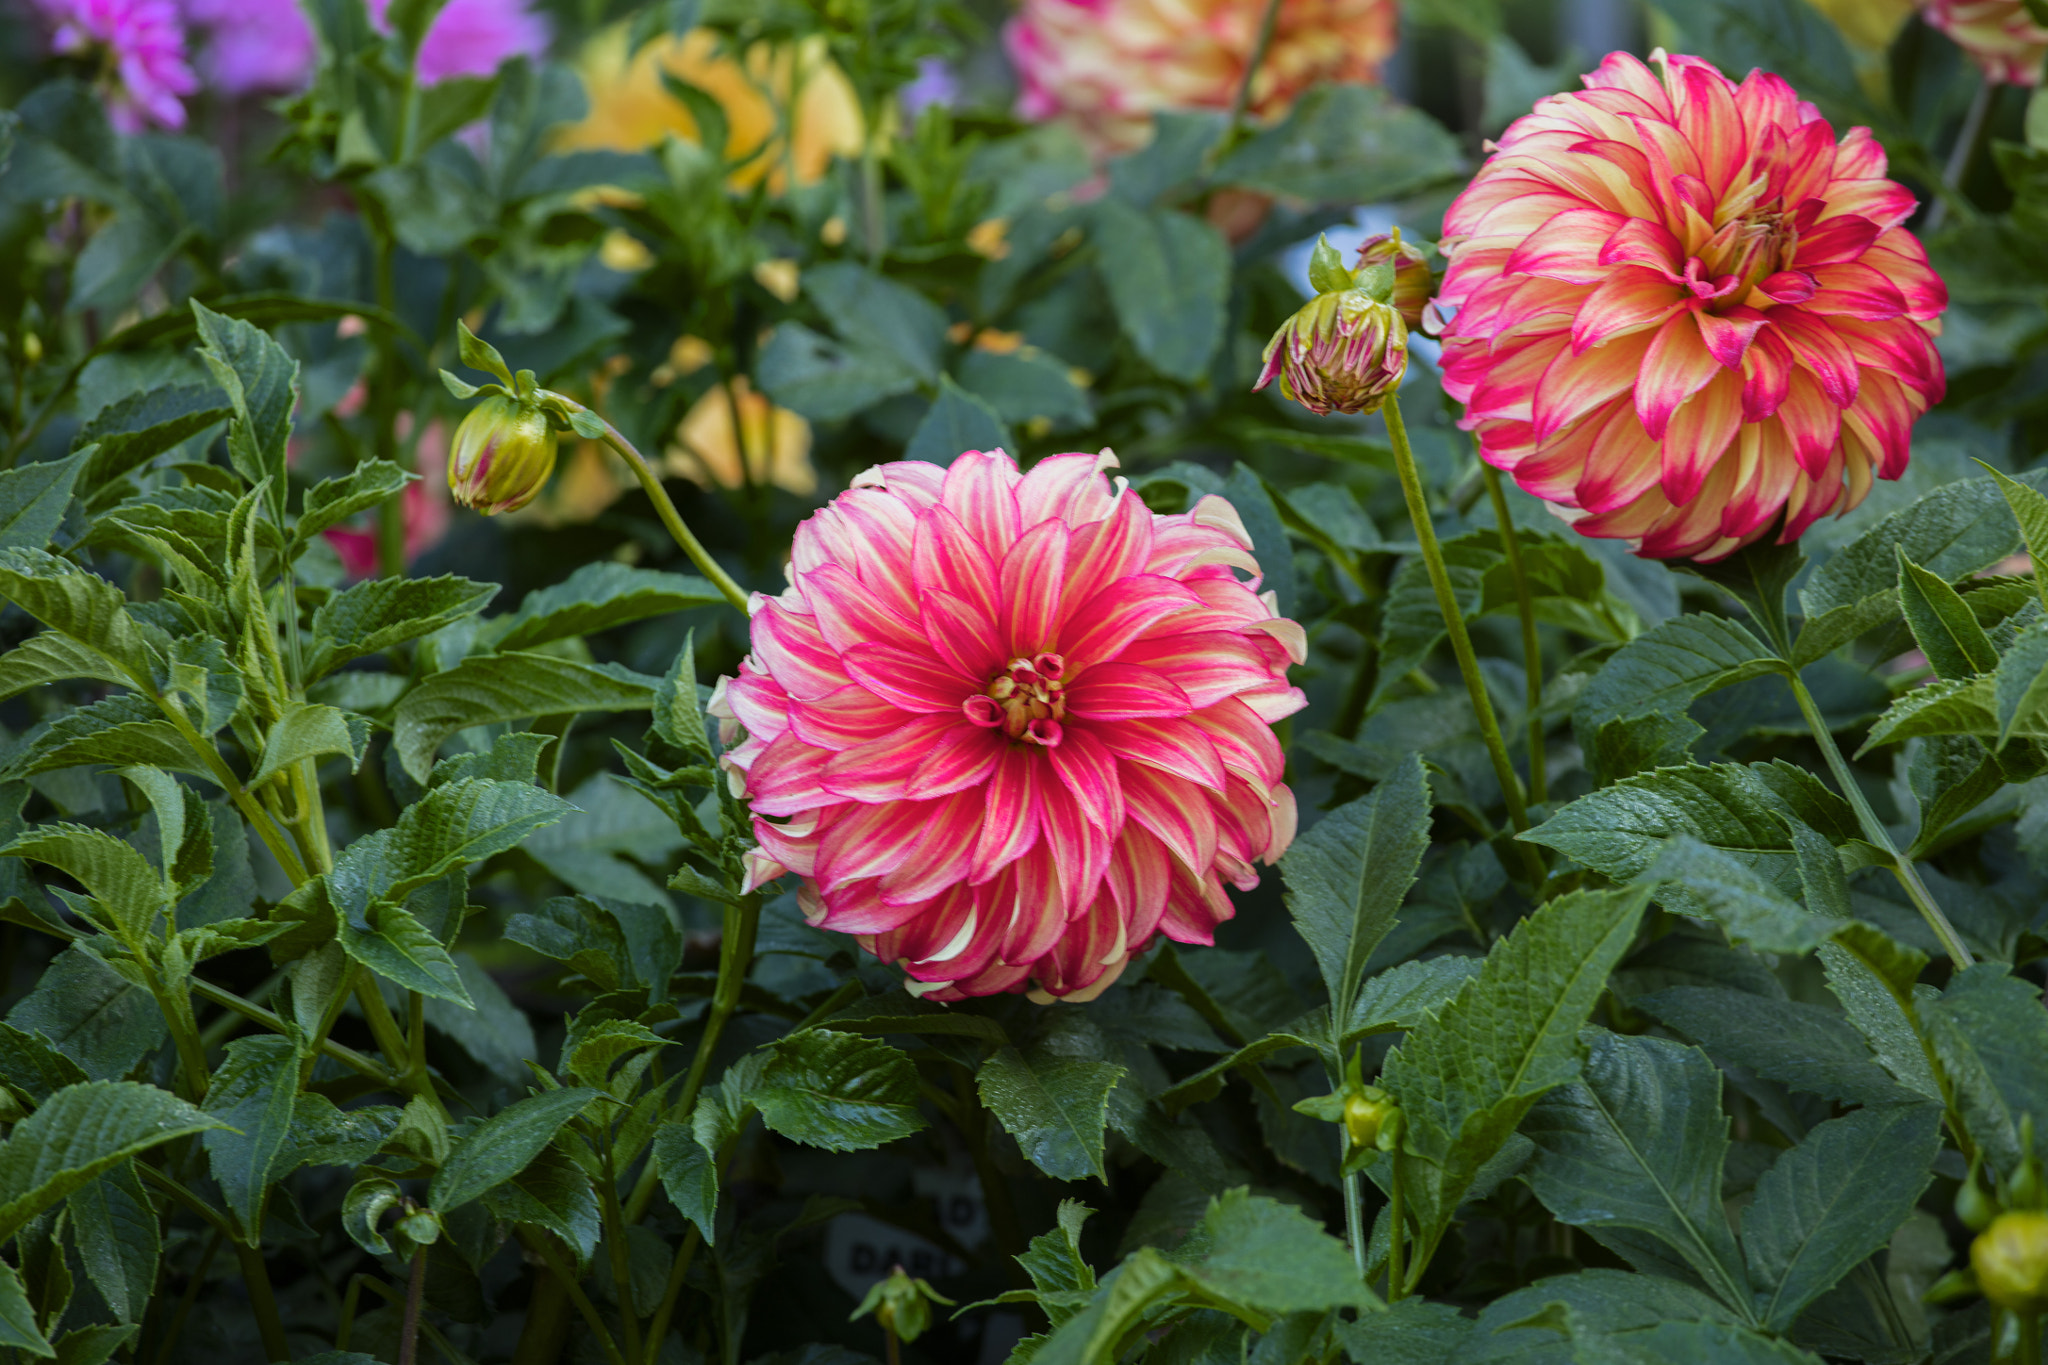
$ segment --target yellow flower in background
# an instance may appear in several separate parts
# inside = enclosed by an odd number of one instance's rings
[[[735,189],[749,188],[765,179],[772,193],[786,191],[791,168],[798,184],[815,182],[825,174],[834,155],[855,156],[861,150],[864,128],[858,102],[847,77],[828,58],[821,38],[784,46],[757,45],[738,57],[720,50],[718,35],[700,28],[679,38],[664,34],[628,59],[626,29],[621,25],[605,30],[588,43],[576,63],[591,103],[587,118],[565,130],[558,144],[562,150],[588,148],[636,151],[656,145],[668,134],[699,142],[697,125],[685,106],[669,94],[660,77],[663,71],[697,86],[718,101],[729,123],[725,155],[734,160],[767,148],[730,176]],[[794,95],[794,137],[788,147],[778,133],[776,107],[788,105]]]
[[[1824,13],[1851,44],[1868,52],[1881,52],[1889,48],[1915,7],[1914,0],[1809,0],[1813,7]]]
[[[818,476],[810,460],[812,435],[809,423],[799,415],[773,405],[765,396],[752,391],[744,375],[730,380],[730,399],[725,385],[716,385],[695,402],[680,424],[664,458],[667,470],[706,487],[738,488],[742,482],[742,447],[750,482],[777,486],[802,496],[816,492]],[[736,439],[733,409],[738,408],[739,432]]]

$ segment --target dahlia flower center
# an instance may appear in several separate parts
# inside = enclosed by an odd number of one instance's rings
[[[1010,739],[1050,747],[1060,743],[1065,706],[1063,676],[1066,668],[1062,656],[1055,653],[1042,653],[1029,658],[1014,658],[991,679],[985,691],[963,701],[963,711],[970,722],[985,728],[1001,728]]]
[[[1729,222],[1704,246],[1702,256],[1688,263],[1687,276],[1696,293],[1728,306],[1741,303],[1755,285],[1789,267],[1797,242],[1796,228],[1779,209],[1756,208]],[[1715,282],[1705,288],[1694,276],[1704,274]]]

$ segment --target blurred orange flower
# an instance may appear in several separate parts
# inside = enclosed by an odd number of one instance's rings
[[[778,486],[800,496],[815,493],[819,480],[810,459],[812,435],[809,423],[796,413],[775,406],[763,395],[752,391],[745,376],[737,376],[727,385],[716,385],[699,398],[681,422],[664,459],[668,471],[707,487],[738,488],[742,482],[742,451],[749,482]],[[733,418],[736,409],[740,423],[737,437]]]

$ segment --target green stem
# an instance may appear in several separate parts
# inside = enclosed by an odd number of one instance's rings
[[[1958,971],[1974,966],[1976,960],[1931,895],[1912,863],[1898,850],[1889,833],[1869,805],[1817,704],[1796,671],[1788,669],[1786,675],[1801,711],[1836,780],[1850,804],[1867,840],[1890,855],[1892,869],[1908,896],[1933,931]]]
[[[207,768],[217,785],[222,787],[296,887],[309,879],[305,866],[286,840],[280,827],[257,803],[221,757],[215,745],[200,736],[179,707],[168,698],[157,695],[147,678],[137,680],[137,688],[156,699],[161,711]]]
[[[1259,29],[1242,77],[1234,95],[1223,139],[1217,153],[1218,157],[1230,150],[1240,138],[1243,121],[1250,106],[1252,88],[1272,41],[1282,0],[1267,0],[1262,13]]]
[[[1345,1216],[1347,1240],[1350,1244],[1357,1273],[1362,1280],[1368,1271],[1369,1235],[1364,1226],[1362,1212],[1362,1177],[1356,1172],[1342,1176],[1342,1195]],[[1350,1149],[1349,1139],[1340,1131],[1340,1150],[1348,1157]]]
[[[606,1247],[614,1284],[623,1337],[623,1352],[629,1361],[638,1360],[642,1354],[639,1322],[633,1301],[629,1246],[625,1219],[618,1197],[618,1179],[613,1160],[611,1145],[603,1144],[602,1177],[599,1183],[601,1215],[604,1223]]]
[[[2023,1313],[2018,1313],[2018,1350],[2016,1358],[2024,1365],[2040,1365],[2042,1349],[2041,1315],[2037,1313]]]
[[[565,1265],[553,1242],[553,1235],[523,1224],[514,1230],[524,1246],[542,1259],[562,1286],[583,1317],[592,1334],[596,1337],[609,1365],[628,1365],[613,1339],[601,1315],[575,1278],[570,1267]]]
[[[688,1229],[683,1242],[674,1259],[662,1299],[649,1324],[644,1354],[646,1365],[655,1365],[681,1292],[687,1281],[688,1273],[698,1247],[702,1240],[700,1231],[693,1223]]]
[[[1519,543],[1498,472],[1482,459],[1481,472],[1493,510],[1516,598],[1524,658],[1527,704],[1529,800],[1539,806],[1547,801],[1547,768],[1543,724],[1540,714],[1543,685],[1543,665],[1532,596]]]
[[[372,1035],[385,1055],[398,1088],[409,1090],[439,1106],[440,1100],[424,1071],[415,1072],[410,1063],[410,1047],[406,1036],[383,999],[375,978],[358,966],[354,971],[354,989]]]
[[[257,1248],[237,1239],[233,1245],[251,1301],[266,1359],[273,1362],[287,1362],[291,1360],[291,1352],[263,1257]]]
[[[1382,408],[1407,506],[1444,622],[1515,832],[1522,833],[1530,827],[1520,780],[1514,769],[1452,586],[1396,397],[1390,394]],[[1540,887],[1547,875],[1540,856],[1533,845],[1516,841],[1533,886]]]
[[[543,1268],[537,1272],[525,1321],[512,1358],[511,1365],[556,1365],[567,1339],[569,1295],[561,1280],[550,1270]]]
[[[211,1002],[276,1032],[289,1035],[295,1031],[276,1013],[195,976],[190,981],[194,993]],[[317,1049],[353,1070],[386,1086],[395,1088],[398,1078],[374,1059],[347,1046],[322,1037],[318,1042]],[[339,1014],[338,1004],[332,1013]]]
[[[424,1015],[425,998],[419,991],[408,991],[407,1076],[416,1088],[424,1086],[431,1091],[426,1052],[426,1029]]]
[[[1390,1155],[1392,1168],[1390,1177],[1389,1232],[1387,1299],[1390,1304],[1397,1302],[1406,1294],[1403,1258],[1405,1234],[1405,1214],[1402,1187],[1403,1175],[1400,1144],[1396,1143]]]
[[[1996,91],[1995,83],[1987,78],[1981,80],[1968,108],[1956,141],[1942,170],[1938,188],[1943,192],[1929,211],[1923,233],[1931,234],[1941,227],[1953,202],[1962,198],[1961,183],[1976,155]]]
[[[540,397],[561,403],[570,413],[587,412],[604,424],[603,441],[627,463],[654,505],[658,515],[676,543],[697,568],[720,592],[731,605],[743,614],[747,612],[747,594],[717,563],[685,524],[658,477],[641,454],[608,422],[589,408],[559,394],[543,391]]]
[[[874,119],[870,116],[867,137],[861,153],[860,167],[863,230],[870,269],[880,271],[886,247],[880,164],[874,150]]]
[[[154,1359],[154,1365],[168,1365],[175,1351],[185,1323],[205,1282],[205,1277],[218,1250],[227,1239],[226,1234],[217,1228],[210,1236],[164,1332],[163,1339]],[[134,1359],[142,1359],[138,1353]]]
[[[397,1353],[397,1365],[414,1365],[423,1302],[426,1265],[426,1247],[418,1246],[413,1253],[404,1300],[400,1335]]]
[[[144,1179],[158,1187],[207,1223],[217,1235],[225,1239],[233,1240],[233,1230],[225,1217],[171,1176],[144,1161],[135,1161],[134,1168]]]
[[[676,1106],[671,1112],[686,1120],[693,1112],[725,1026],[737,1008],[744,984],[752,963],[761,907],[759,895],[746,895],[739,906],[726,908],[718,975],[704,1029]],[[658,1185],[658,1175],[651,1160],[642,1172],[625,1208],[625,1219],[634,1224],[644,1217]]]

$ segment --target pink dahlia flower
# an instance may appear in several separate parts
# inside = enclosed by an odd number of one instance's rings
[[[1907,466],[1912,422],[1944,393],[1943,367],[1933,343],[1947,296],[1917,240],[1900,226],[1916,207],[1909,190],[1885,178],[1885,155],[1863,127],[1842,138],[1779,77],[1755,71],[1738,87],[1705,61],[1658,52],[1649,67],[1627,54],[1610,54],[1580,92],[1549,97],[1512,126],[1446,217],[1443,247],[1450,264],[1435,307],[1453,316],[1444,329],[1445,389],[1462,402],[1485,459],[1561,509],[1585,535],[1633,540],[1643,557],[1717,559],[1779,527],[1780,543],[1793,542],[1821,515],[1855,507],[1876,477],[1896,479]]]
[[[459,76],[489,76],[506,60],[522,55],[537,58],[545,51],[549,35],[545,20],[530,11],[524,0],[451,0],[437,16],[422,43],[418,57],[418,78],[428,84]],[[369,0],[370,17],[382,29],[389,0]]]
[[[1148,140],[1152,116],[1162,110],[1230,108],[1254,49],[1265,5],[1262,0],[1022,0],[1020,12],[1004,29],[1004,42],[1022,83],[1017,112],[1033,122],[1057,118],[1072,124],[1098,157],[1131,151]],[[1393,0],[1281,0],[1271,44],[1252,81],[1250,108],[1261,117],[1279,116],[1307,87],[1322,81],[1372,82],[1395,45],[1396,6]]]
[[[2023,0],[1922,0],[1922,13],[1927,22],[1947,35],[1981,68],[1989,81],[2030,86],[2041,85],[2048,48],[2048,28],[2035,21]]]
[[[229,98],[262,92],[285,92],[300,89],[310,77],[317,56],[314,35],[298,5],[266,0],[180,0],[186,20],[207,34],[198,62],[210,89]]]
[[[184,32],[174,0],[36,0],[39,8],[54,26],[51,45],[57,53],[80,56],[104,50],[109,81],[106,96],[110,120],[121,132],[133,134],[152,124],[173,129],[183,128],[186,116],[181,98],[197,90],[197,81],[187,61]]]
[[[947,468],[914,461],[877,466],[797,530],[786,592],[753,600],[750,655],[711,703],[731,739],[743,725],[748,736],[724,759],[736,788],[751,798],[758,848],[750,857],[754,885],[792,871],[805,878],[800,901],[814,924],[855,934],[871,953],[905,967],[913,991],[941,1001],[1032,988],[1036,998],[1092,998],[1156,935],[1203,944],[1233,911],[1226,885],[1248,890],[1293,838],[1296,810],[1270,724],[1306,704],[1284,675],[1305,653],[1305,633],[1231,570],[1258,571],[1249,538],[1231,505],[1211,495],[1186,515],[1160,516],[1102,474],[1113,456],[1052,455],[1022,476],[1008,455],[968,451]]]

